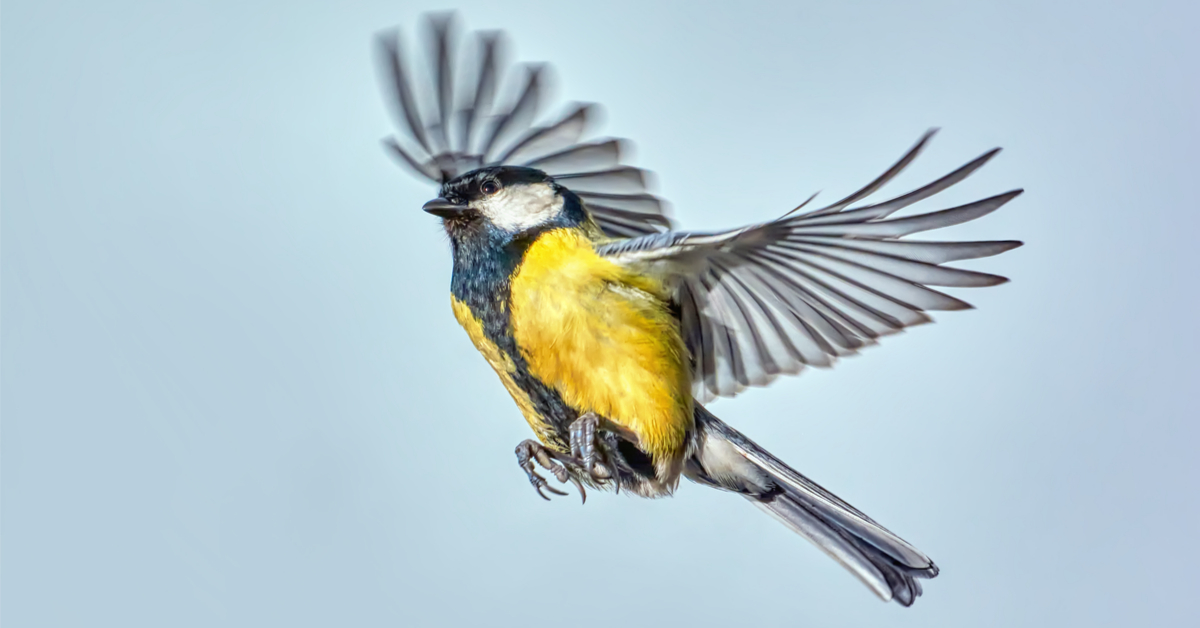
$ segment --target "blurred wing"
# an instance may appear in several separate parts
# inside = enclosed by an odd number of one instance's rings
[[[830,366],[837,357],[852,354],[880,337],[931,320],[925,311],[969,309],[969,304],[928,286],[977,287],[994,285],[1008,281],[1000,276],[943,266],[948,261],[989,257],[1022,245],[1017,241],[945,242],[902,240],[903,236],[971,221],[994,211],[1021,193],[1017,190],[958,207],[892,219],[892,213],[957,184],[993,157],[998,149],[989,152],[936,181],[891,200],[850,209],[850,205],[870,195],[910,163],[932,135],[932,130],[886,173],[862,189],[832,205],[798,214],[796,209],[776,221],[721,233],[669,232],[609,243],[598,248],[599,253],[622,264],[637,265],[665,279],[672,289],[692,361],[694,397],[703,402],[718,396],[732,396],[749,386],[764,386],[781,374],[796,374],[806,366]]]
[[[383,140],[387,150],[402,166],[438,185],[471,170],[492,165],[524,165],[542,170],[580,194],[598,224],[612,237],[630,237],[665,231],[671,227],[665,202],[647,192],[647,172],[622,164],[623,153],[628,153],[628,142],[615,139],[585,139],[599,112],[597,105],[572,103],[561,117],[548,122],[536,123],[544,96],[546,68],[538,65],[524,65],[512,104],[499,106],[495,97],[505,76],[512,74],[501,60],[500,33],[475,33],[472,53],[459,55],[452,14],[437,14],[426,17],[429,46],[426,81],[417,83],[405,61],[398,31],[378,37],[381,70],[399,133]]]

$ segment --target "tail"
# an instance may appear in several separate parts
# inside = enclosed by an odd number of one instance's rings
[[[686,461],[685,473],[688,478],[698,483],[741,494],[843,565],[885,601],[894,600],[909,607],[922,592],[918,579],[934,578],[939,570],[929,557],[839,498],[794,470],[697,404],[695,414],[698,441],[695,453]]]

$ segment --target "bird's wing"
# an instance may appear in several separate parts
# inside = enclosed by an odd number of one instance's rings
[[[946,242],[903,240],[904,236],[967,222],[991,213],[1021,193],[1016,190],[957,207],[902,217],[890,217],[894,212],[929,197],[963,180],[999,152],[992,150],[938,180],[887,201],[850,208],[900,173],[916,156],[932,135],[930,130],[903,158],[870,184],[832,205],[801,213],[796,210],[772,222],[719,233],[671,232],[606,243],[597,252],[621,264],[635,265],[664,279],[674,295],[692,362],[694,396],[703,402],[719,396],[732,396],[747,387],[765,385],[781,374],[796,374],[806,366],[830,366],[837,357],[852,354],[883,336],[931,320],[925,311],[969,309],[967,303],[928,286],[977,287],[994,285],[1008,281],[1000,276],[943,266],[946,262],[992,256],[1022,245],[1016,241]]]
[[[399,133],[382,141],[389,152],[402,166],[439,185],[480,166],[517,165],[539,168],[579,193],[604,231],[612,237],[630,237],[665,231],[671,227],[665,202],[647,192],[647,172],[621,163],[629,151],[628,141],[610,138],[587,138],[590,124],[595,122],[600,109],[594,104],[570,104],[560,118],[538,124],[539,108],[544,98],[547,69],[542,65],[525,65],[512,103],[501,106],[496,100],[506,78],[513,74],[502,60],[502,35],[497,32],[475,32],[473,54],[459,53],[452,14],[427,15],[428,47],[427,76],[414,76],[404,60],[399,31],[387,32],[378,38],[380,66]]]

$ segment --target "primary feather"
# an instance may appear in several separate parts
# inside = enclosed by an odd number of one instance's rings
[[[628,142],[609,138],[585,139],[600,109],[594,104],[572,104],[558,120],[537,124],[538,112],[544,99],[546,67],[529,63],[521,67],[525,80],[511,106],[497,106],[495,97],[512,71],[501,62],[501,37],[496,33],[475,33],[473,59],[457,51],[453,20],[447,13],[428,16],[426,26],[432,44],[426,84],[434,86],[435,102],[423,108],[414,95],[414,78],[404,58],[399,32],[391,31],[378,36],[381,72],[390,90],[392,108],[400,134],[382,140],[390,155],[419,176],[441,185],[476,168],[501,165],[517,165],[537,168],[572,185],[596,200],[592,214],[599,226],[611,237],[626,237],[662,231],[670,227],[664,202],[648,194],[645,171],[622,164],[623,153],[627,153]],[[451,138],[450,127],[456,126],[458,138]],[[458,123],[452,125],[452,111],[457,111]]]
[[[1014,241],[970,242],[929,242],[898,239],[904,236],[963,223],[989,214],[1022,193],[1016,190],[957,207],[893,219],[891,214],[959,183],[998,153],[997,148],[931,183],[885,202],[850,208],[879,189],[912,162],[934,133],[930,131],[885,173],[856,192],[831,205],[757,225],[716,233],[675,231],[610,242],[599,247],[599,254],[665,279],[681,312],[683,334],[692,357],[693,394],[701,403],[719,396],[732,396],[749,386],[764,386],[783,374],[798,374],[806,365],[829,366],[835,358],[853,353],[882,336],[931,320],[925,311],[968,309],[967,303],[928,286],[981,287],[1005,282],[1004,277],[940,265],[949,261],[991,256],[1021,245]]]

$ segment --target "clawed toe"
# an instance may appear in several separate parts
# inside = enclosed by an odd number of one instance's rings
[[[556,495],[565,496],[566,492],[549,485],[545,478],[536,472],[534,462],[552,474],[559,482],[564,483],[570,482],[576,486],[580,492],[582,500],[586,503],[586,493],[583,486],[576,478],[572,477],[564,465],[554,459],[553,454],[538,442],[531,440],[525,440],[518,445],[515,451],[520,467],[524,470],[539,496],[548,501],[550,497],[543,493],[544,490]]]

